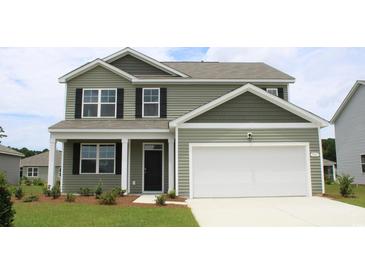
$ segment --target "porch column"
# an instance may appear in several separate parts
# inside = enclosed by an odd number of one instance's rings
[[[55,160],[56,152],[55,154],[56,148],[56,139],[51,135],[50,141],[49,154],[48,174],[48,185],[49,187],[53,187],[55,184]]]
[[[175,163],[174,154],[175,156],[174,149],[174,140],[173,138],[169,138],[168,141],[168,181],[168,191],[174,190],[174,180],[175,170],[174,172],[175,167]]]
[[[123,190],[127,190],[128,176],[128,146],[129,140],[124,138],[120,141],[122,141],[122,151],[121,160],[122,158],[121,165],[121,187]]]
[[[335,182],[336,178],[336,170],[335,165],[332,165],[333,179]]]

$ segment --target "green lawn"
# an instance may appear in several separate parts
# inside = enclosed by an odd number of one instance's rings
[[[339,193],[339,184],[329,185],[325,184],[325,193],[329,195],[339,201],[358,206],[365,207],[365,186],[363,185],[354,186],[354,191],[355,197],[353,198],[346,198],[342,197]]]
[[[174,208],[170,207],[158,207],[154,208],[136,207],[110,206],[88,204],[68,203],[50,203],[46,202],[36,203],[30,203],[16,202],[14,206],[16,213],[14,225],[20,227],[123,227],[183,227],[198,226],[198,225],[190,209],[186,207]],[[24,186],[23,189],[27,196],[32,194],[35,195],[42,195],[42,187],[36,186]]]

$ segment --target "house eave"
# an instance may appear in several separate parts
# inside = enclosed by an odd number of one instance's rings
[[[135,79],[131,82],[141,84],[157,84],[162,83],[179,84],[183,83],[184,84],[211,84],[209,83],[216,84],[234,84],[257,83],[285,83],[289,84],[291,83],[295,83],[295,79]]]

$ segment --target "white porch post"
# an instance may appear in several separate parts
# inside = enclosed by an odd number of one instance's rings
[[[174,177],[175,173],[174,169],[175,163],[174,154],[175,156],[174,149],[174,140],[173,138],[169,138],[168,141],[168,181],[168,191],[174,190]]]
[[[333,179],[335,182],[336,178],[336,170],[335,165],[332,165]]]
[[[126,138],[125,140],[123,137],[122,142],[122,152],[121,159],[122,157],[121,166],[121,187],[123,190],[127,190],[128,176],[128,148],[129,140]]]
[[[56,148],[56,140],[51,134],[50,142],[49,155],[48,174],[48,185],[49,187],[53,187],[55,184],[55,160],[56,152],[55,154]]]

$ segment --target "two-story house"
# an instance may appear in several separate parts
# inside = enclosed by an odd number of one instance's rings
[[[365,81],[358,80],[354,85],[345,98],[331,120],[335,127],[336,147],[337,169],[339,175],[349,175],[354,177],[356,183],[361,184],[365,184]]]
[[[65,120],[50,127],[49,185],[54,185],[54,174],[56,142],[62,142],[63,148],[61,183],[62,192],[79,192],[80,187],[94,188],[101,180],[106,190],[119,186],[133,194],[160,193],[175,189],[178,195],[192,197],[304,196],[323,193],[324,187],[319,129],[328,125],[327,121],[293,104],[288,101],[289,85],[295,82],[294,78],[264,63],[188,62],[160,62],[130,48],[126,48],[103,59],[97,59],[82,66],[61,77],[58,82],[66,84],[66,101]]]

